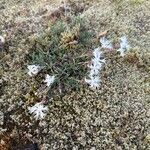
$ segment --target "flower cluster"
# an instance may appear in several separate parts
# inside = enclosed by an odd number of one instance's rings
[[[85,82],[89,84],[92,89],[96,89],[100,87],[101,79],[100,81],[99,74],[102,68],[103,63],[105,63],[105,59],[102,59],[102,52],[101,52],[99,47],[95,49],[94,48],[93,55],[94,57],[92,58],[91,63],[91,64],[87,66],[90,68],[89,79],[86,79],[85,77]]]
[[[120,52],[120,55],[123,57],[125,55],[125,51],[130,49],[130,45],[128,43],[126,36],[123,36],[119,39],[121,40],[120,44],[120,48],[116,51]],[[113,49],[113,45],[112,44],[109,40],[104,37],[103,36],[100,40],[101,46],[103,48],[109,49]]]
[[[42,119],[44,118],[46,114],[44,113],[47,111],[47,107],[45,106],[40,102],[41,103],[38,103],[33,106],[28,108],[30,113],[35,115],[33,116],[37,119]],[[33,76],[37,75],[42,68],[41,66],[37,65],[29,65],[27,66],[28,70],[28,74],[29,76]],[[46,75],[44,82],[45,84],[46,82],[46,86],[49,87],[54,83],[55,77],[56,76],[51,76],[47,74]]]
[[[93,55],[94,57],[92,58],[91,63],[92,64],[88,65],[88,68],[90,68],[89,79],[86,79],[85,77],[85,82],[90,85],[90,86],[92,89],[96,89],[100,87],[101,79],[99,78],[99,74],[101,70],[104,63],[105,63],[105,59],[102,59],[101,54],[102,56],[102,52],[100,51],[100,47],[99,47],[95,49],[94,48]],[[120,38],[121,42],[120,44],[120,48],[116,51],[119,51],[121,56],[123,57],[125,55],[125,51],[130,49],[130,45],[129,45],[126,37],[124,36]],[[104,37],[103,36],[100,40],[101,46],[102,48],[109,49],[113,49],[113,45],[112,44],[109,40]]]
[[[33,76],[38,74],[42,67],[41,67],[38,65],[29,65],[27,66],[28,70],[28,74],[29,76]],[[56,76],[51,76],[47,74],[44,81],[48,87],[52,85],[54,83],[55,77]]]
[[[29,112],[32,114],[33,114],[36,119],[36,120],[41,119],[43,119],[44,118],[46,114],[44,113],[49,109],[40,102],[38,103],[33,106],[28,108]]]

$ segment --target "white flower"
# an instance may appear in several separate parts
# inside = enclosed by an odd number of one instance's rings
[[[1,43],[5,43],[5,41],[4,37],[0,36],[0,41]]]
[[[38,65],[28,65],[27,67],[29,71],[28,70],[28,75],[31,76],[36,75],[39,71],[41,67]]]
[[[97,59],[100,59],[102,54],[101,50],[100,52],[100,47],[96,48],[95,48],[93,52],[93,56]]]
[[[47,85],[48,87],[52,85],[54,83],[55,77],[56,76],[51,76],[47,74],[45,80],[44,81]]]
[[[121,56],[123,57],[125,54],[125,49],[120,48],[116,51],[119,51]]]
[[[91,63],[92,64],[87,66],[91,69],[90,72],[90,76],[94,76],[99,74],[99,72],[102,68],[102,64],[105,63],[105,59],[102,59],[101,56],[102,53],[99,48],[98,48],[94,50],[93,55],[94,53],[94,58],[92,58]]]
[[[89,76],[90,78],[96,76],[100,75],[99,74],[99,70],[94,68],[90,70]]]
[[[28,108],[29,112],[34,115],[34,117],[37,119],[35,120],[39,119],[43,119],[44,118],[46,114],[44,113],[49,109],[40,102],[38,103],[33,106]]]
[[[130,45],[129,45],[126,37],[124,36],[119,39],[121,40],[120,47],[117,51],[119,51],[121,56],[123,57],[125,55],[125,51],[130,49]]]
[[[88,66],[90,69],[90,74],[94,73],[93,75],[98,75],[100,70],[101,70],[102,67],[102,63],[96,60],[97,59],[92,59],[92,61],[91,65],[88,65]],[[91,73],[91,72],[92,72],[93,73]]]
[[[90,69],[90,76],[94,76],[98,75],[100,71],[102,68],[102,62],[100,62],[100,60],[95,59],[97,58],[93,58],[91,61],[91,65],[88,65],[88,66]]]
[[[101,81],[98,76],[93,76],[95,77],[90,77],[90,79],[86,79],[85,77],[85,82],[89,84],[92,89],[96,89],[100,87],[100,83]]]
[[[129,50],[130,49],[130,45],[129,45],[126,37],[124,36],[120,38],[121,41],[120,46],[122,49],[126,49]]]
[[[104,37],[103,36],[100,40],[100,41],[102,48],[112,49],[113,47],[110,41],[108,40]]]
[[[94,49],[93,53],[94,59],[91,59],[95,61],[96,62],[100,62],[98,61],[105,63],[105,59],[101,58],[102,56],[102,52],[101,52],[99,47],[95,49]]]
[[[88,67],[92,69],[93,68],[101,69],[102,65],[102,63],[96,59],[94,57],[91,61],[91,65],[88,65]]]

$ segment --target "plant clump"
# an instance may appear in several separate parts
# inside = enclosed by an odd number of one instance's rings
[[[55,87],[59,87],[59,91],[63,90],[68,91],[75,90],[79,89],[80,85],[80,83],[84,78],[86,74],[87,70],[86,64],[89,58],[88,57],[88,52],[91,46],[91,36],[92,34],[85,29],[83,25],[83,22],[81,18],[76,17],[71,20],[73,21],[68,24],[68,23],[62,20],[51,24],[49,32],[39,36],[32,41],[33,43],[30,54],[28,55],[28,59],[30,64],[39,64],[44,68],[41,70],[47,74],[51,74],[55,76],[56,78]]]

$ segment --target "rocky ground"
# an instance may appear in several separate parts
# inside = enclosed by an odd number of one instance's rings
[[[0,45],[0,141],[0,150],[32,150],[36,149],[45,150],[59,150],[63,149],[70,150],[150,150],[150,68],[150,12],[150,0],[144,0],[70,0],[63,3],[59,0],[1,0],[0,3],[0,35],[5,38],[5,43]],[[90,41],[91,45],[89,46],[87,52],[91,49],[96,48],[99,44],[98,36],[107,30],[107,38],[115,45],[113,50],[102,49],[106,62],[101,75],[102,84],[98,90],[91,90],[88,86],[83,85],[77,90],[71,90],[60,96],[57,90],[52,94],[46,96],[48,111],[44,120],[35,120],[33,116],[28,111],[28,107],[40,101],[39,98],[32,97],[39,86],[35,78],[30,78],[27,74],[27,65],[31,63],[28,56],[36,50],[33,43],[37,36],[47,33],[52,24],[60,20],[64,20],[67,22],[77,16],[84,18],[84,26],[87,31],[93,33]],[[119,37],[126,35],[132,49],[122,58],[116,51],[119,44]],[[44,98],[45,93],[39,91]],[[64,8],[67,8],[68,12],[64,12]],[[46,44],[40,41],[39,43]]]

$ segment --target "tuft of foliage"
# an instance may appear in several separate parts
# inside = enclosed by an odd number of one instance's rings
[[[52,23],[48,32],[43,34],[44,35],[40,35],[33,40],[31,52],[28,56],[28,61],[29,59],[30,64],[38,64],[42,66],[43,66],[44,73],[46,73],[57,76],[56,77],[56,81],[54,86],[56,90],[57,89],[61,87],[61,90],[66,91],[77,90],[81,87],[80,83],[85,76],[87,71],[87,69],[86,64],[88,60],[88,56],[87,54],[92,45],[91,41],[92,33],[87,31],[85,27],[84,26],[84,22],[81,18],[77,17],[75,17],[68,23],[62,20]]]

